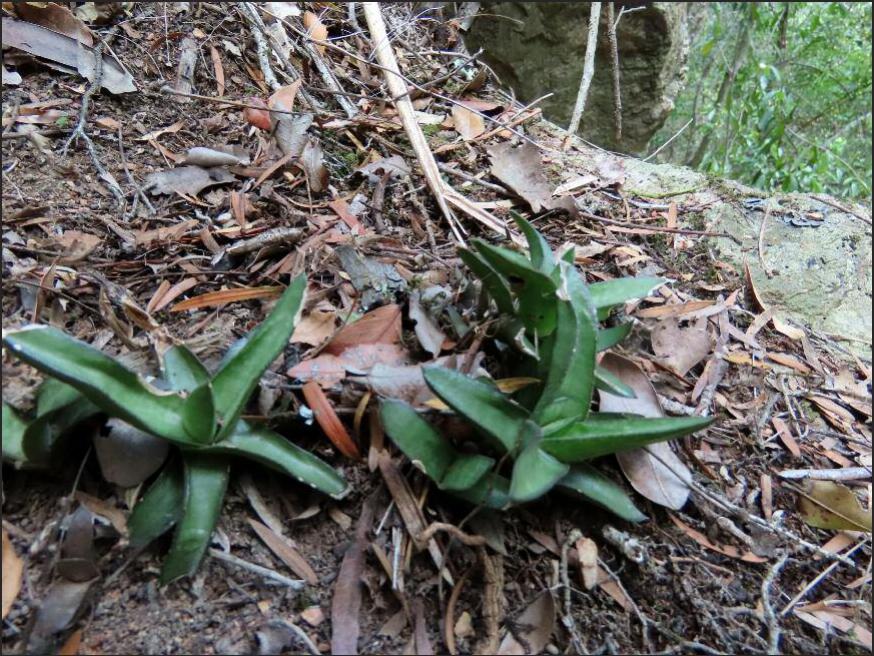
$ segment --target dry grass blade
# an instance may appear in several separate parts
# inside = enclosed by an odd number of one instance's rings
[[[249,517],[248,522],[261,539],[275,555],[281,559],[295,574],[311,585],[315,585],[319,582],[315,572],[303,556],[289,543],[287,539],[277,533],[267,526]]]
[[[185,300],[173,306],[170,311],[175,312],[211,307],[222,306],[228,303],[249,300],[269,298],[280,295],[284,288],[277,286],[231,289],[208,293]]]
[[[313,412],[318,423],[332,443],[343,455],[357,461],[361,458],[358,448],[340,420],[327,397],[316,381],[309,381],[302,387],[302,393]]]

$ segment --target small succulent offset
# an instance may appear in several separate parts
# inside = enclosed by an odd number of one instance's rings
[[[388,399],[381,404],[381,417],[386,431],[399,448],[442,489],[474,503],[500,509],[537,499],[555,487],[579,494],[632,522],[646,519],[622,488],[586,462],[594,458],[687,435],[708,425],[713,419],[704,417],[648,418],[627,414],[590,412],[594,388],[632,398],[634,391],[596,364],[596,353],[617,344],[630,332],[630,324],[603,329],[598,326],[613,308],[631,299],[645,296],[664,281],[657,278],[627,278],[587,285],[573,265],[573,250],[557,261],[543,237],[526,221],[517,215],[513,216],[529,243],[529,256],[473,239],[473,250],[461,250],[460,257],[481,281],[497,310],[500,335],[524,354],[521,374],[535,377],[540,382],[521,391],[515,400],[504,394],[488,379],[475,379],[456,371],[438,367],[425,368],[424,380],[438,398],[473,425],[486,440],[493,454],[513,459],[512,473],[509,480],[496,471],[496,459],[483,453],[461,453],[407,403]]]
[[[48,326],[30,326],[4,334],[3,343],[22,360],[65,383],[45,383],[50,388],[78,397],[79,403],[63,405],[60,411],[111,415],[179,447],[181,458],[171,459],[134,508],[128,524],[132,547],[143,547],[176,524],[175,535],[161,575],[162,584],[195,572],[206,550],[219,515],[229,475],[229,457],[242,456],[278,470],[338,499],[348,491],[346,481],[328,464],[274,432],[239,418],[263,372],[286,346],[302,307],[307,279],[301,275],[291,283],[265,321],[230,348],[212,377],[192,352],[182,345],[171,346],[162,356],[163,379],[150,382],[94,348]],[[13,426],[19,435],[17,456],[44,458],[58,432],[59,421],[51,422],[51,410],[40,411],[41,395],[38,404],[38,418],[28,425],[4,405],[3,424]],[[52,428],[39,428],[40,423]]]

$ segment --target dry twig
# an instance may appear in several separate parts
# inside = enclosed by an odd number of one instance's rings
[[[572,116],[563,145],[565,149],[569,146],[571,137],[577,133],[582,115],[585,109],[588,94],[594,72],[594,63],[601,6],[601,2],[591,2],[589,24],[583,70],[581,81]]]

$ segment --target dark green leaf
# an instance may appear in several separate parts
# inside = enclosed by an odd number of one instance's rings
[[[182,516],[185,494],[184,479],[181,463],[177,457],[168,463],[133,509],[127,523],[131,547],[138,548],[145,546],[171,528]]]
[[[207,452],[244,456],[288,475],[314,488],[335,498],[341,498],[348,490],[346,482],[335,470],[319,458],[295,445],[281,435],[267,429],[255,427],[242,420],[238,420],[235,430],[225,439],[205,448]]]
[[[537,358],[538,354],[537,350],[530,340],[527,335],[525,326],[520,319],[512,315],[503,315],[496,323],[496,335],[508,344],[512,345],[523,353],[532,357]]]
[[[4,401],[2,404],[2,459],[6,461],[20,464],[26,462],[26,457],[23,448],[23,439],[27,423],[21,419],[15,410]]]
[[[222,439],[231,431],[244,406],[258,383],[262,374],[283,350],[292,334],[300,312],[306,288],[306,277],[300,274],[287,288],[268,317],[250,333],[245,343],[235,355],[224,363],[213,379],[213,394],[216,410],[222,417],[217,439]]]
[[[380,415],[384,429],[388,435],[408,458],[431,478],[439,483],[443,479],[457,455],[451,444],[445,439],[407,403],[397,400],[386,400],[381,403]]]
[[[423,374],[426,382],[431,390],[457,413],[461,415],[490,437],[506,451],[513,451],[521,428],[528,417],[528,412],[503,394],[494,385],[476,380],[457,371],[435,366],[423,368]]]
[[[526,220],[519,214],[511,210],[510,215],[525,236],[529,246],[529,252],[531,261],[534,267],[546,274],[550,276],[556,267],[554,255],[545,238]]]
[[[599,352],[611,348],[626,338],[631,331],[633,326],[631,322],[626,322],[613,327],[599,330],[597,336],[597,349]]]
[[[209,381],[209,374],[203,365],[189,349],[182,345],[174,345],[165,352],[162,359],[163,376],[170,388],[176,391],[191,391]]]
[[[473,487],[466,490],[453,491],[452,495],[462,499],[474,505],[482,505],[488,508],[497,509],[505,509],[510,505],[509,490],[509,482],[505,477],[495,474],[487,474]]]
[[[481,256],[508,281],[511,290],[518,299],[518,314],[528,330],[542,336],[550,334],[555,329],[556,313],[556,284],[550,277],[532,266],[530,262],[519,253],[491,245],[475,238],[472,242]]]
[[[485,289],[494,301],[500,313],[506,315],[511,315],[515,313],[514,302],[507,282],[486,260],[474,252],[464,248],[458,248],[458,256],[482,282]]]
[[[29,461],[35,464],[47,464],[58,440],[64,433],[77,424],[86,419],[99,413],[100,409],[89,401],[80,396],[79,401],[62,407],[58,409],[40,416],[29,424],[26,429],[23,440],[24,451]]]
[[[453,491],[470,489],[480,482],[493,466],[495,462],[492,458],[477,454],[460,454],[452,463],[439,483],[439,487],[444,490]]]
[[[147,383],[144,379],[94,348],[70,337],[55,328],[40,325],[9,332],[3,340],[13,353],[29,364],[73,386],[93,403],[108,414],[118,417],[139,428],[183,445],[191,444],[182,425],[182,417],[185,400],[179,394],[162,391]]]
[[[521,451],[514,464],[510,488],[510,499],[516,503],[523,503],[538,498],[549,491],[555,484],[559,480],[569,472],[569,466],[559,461],[539,448],[538,444],[532,444]]]
[[[613,453],[642,447],[653,443],[677,438],[697,431],[712,423],[713,417],[686,417],[652,418],[629,415],[599,413],[590,416],[587,421],[575,423],[562,430],[545,437],[541,444],[542,448],[563,462],[578,462]]]
[[[609,371],[598,365],[595,370],[595,385],[597,389],[617,395],[626,398],[637,398],[634,390]]]
[[[69,405],[82,399],[82,394],[75,388],[54,378],[48,377],[40,387],[37,396],[37,404],[36,413],[37,417],[47,414],[62,407]]]
[[[229,464],[226,458],[186,450],[183,455],[185,473],[184,498],[184,508],[182,516],[178,521],[171,548],[162,568],[160,583],[166,584],[184,576],[192,575],[197,569],[209,545],[212,534],[219,517],[229,477]]]
[[[216,415],[211,383],[207,382],[190,391],[183,410],[183,425],[190,439],[198,444],[208,444],[212,442],[216,431]]]
[[[584,463],[573,466],[567,475],[562,478],[557,484],[558,489],[570,490],[580,495],[615,514],[621,518],[633,522],[643,522],[647,517],[635,505],[629,495],[622,487],[590,465]]]

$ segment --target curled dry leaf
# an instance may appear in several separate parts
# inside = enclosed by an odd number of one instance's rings
[[[678,376],[683,377],[696,365],[705,359],[711,353],[713,346],[713,341],[708,328],[708,319],[702,317],[683,326],[678,318],[671,317],[658,322],[651,332],[651,337],[653,350],[660,362],[674,371]]]
[[[401,337],[401,307],[396,304],[389,304],[375,309],[365,314],[356,321],[342,328],[326,347],[325,352],[338,355],[349,347],[364,344],[372,344],[379,343],[394,344],[399,342]]]
[[[329,439],[342,454],[357,461],[361,457],[357,446],[350,436],[334,410],[328,398],[316,382],[311,381],[302,386],[302,393],[313,412],[316,420]]]
[[[693,528],[681,520],[671,513],[667,513],[675,525],[685,532],[684,533],[700,545],[704,547],[735,559],[753,563],[760,563],[767,562],[768,559],[757,555],[751,552],[742,552],[736,547],[732,545],[719,545],[711,541],[707,536]]]
[[[455,129],[465,141],[471,140],[485,132],[485,126],[484,119],[477,113],[461,105],[454,104],[452,108],[452,118]]]
[[[296,326],[291,338],[291,343],[302,343],[316,346],[322,343],[332,335],[335,329],[336,315],[334,309],[315,309],[300,320]]]
[[[252,125],[262,130],[266,131],[271,129],[271,117],[270,113],[267,109],[267,104],[261,98],[253,97],[244,98],[245,103],[256,107],[247,107],[243,110],[242,115],[243,120]]]
[[[39,25],[77,40],[86,46],[93,46],[93,36],[90,30],[81,19],[77,17],[66,7],[54,2],[43,3],[25,2],[19,2],[14,4],[17,16],[27,22]]]
[[[277,286],[264,286],[266,287],[243,288],[230,289],[207,293],[186,300],[176,304],[170,309],[171,313],[208,307],[222,306],[231,302],[268,298],[280,295],[284,288]]]
[[[314,381],[324,388],[329,388],[345,378],[347,373],[362,375],[370,373],[376,365],[397,366],[406,364],[409,360],[408,353],[397,344],[376,343],[378,344],[362,344],[345,349],[341,354],[336,356],[330,353],[323,353],[315,358],[302,361],[287,371],[287,376],[302,381]]]
[[[872,517],[870,511],[863,508],[854,492],[850,488],[831,481],[807,480],[798,500],[798,509],[803,519],[807,524],[819,528],[837,530],[872,531]]]
[[[71,264],[79,261],[85,258],[99,246],[102,240],[96,235],[75,230],[69,230],[60,235],[56,236],[52,239],[61,249],[64,255],[60,258],[59,262],[63,264]]]
[[[206,147],[193,147],[188,150],[182,161],[183,164],[193,165],[208,168],[219,166],[233,166],[248,163],[248,158]]]
[[[300,156],[300,166],[306,176],[310,188],[313,193],[320,193],[327,188],[329,180],[329,173],[324,164],[324,155],[321,146],[317,140],[313,138],[309,138]]]
[[[691,473],[666,442],[659,442],[644,448],[620,452],[615,455],[625,475],[635,490],[655,503],[674,509],[679,509],[685,504],[689,494],[688,482],[692,479]],[[632,360],[608,352],[602,359],[600,365],[634,390],[636,398],[628,399],[599,390],[601,412],[626,412],[647,417],[664,417],[657,395],[645,373]],[[662,461],[671,464],[669,469]]]
[[[2,529],[2,605],[2,618],[6,617],[19,593],[23,574],[24,566],[22,559],[17,554],[5,529]]]

